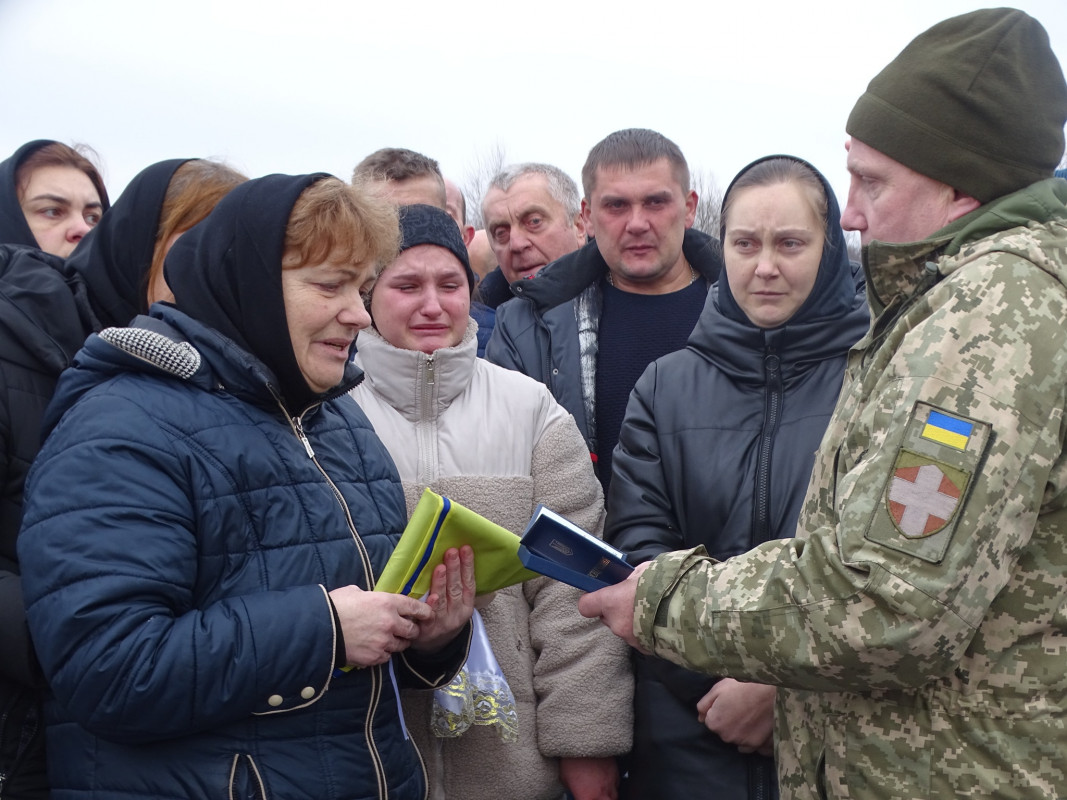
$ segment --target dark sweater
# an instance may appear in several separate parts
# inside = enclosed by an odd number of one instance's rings
[[[603,301],[599,330],[599,347],[596,375],[596,429],[598,433],[597,461],[599,474],[606,497],[610,483],[612,454],[616,445],[630,394],[638,379],[652,361],[684,347],[703,309],[708,293],[705,281],[694,281],[684,289],[666,294],[650,295],[622,291],[604,281],[602,285]]]

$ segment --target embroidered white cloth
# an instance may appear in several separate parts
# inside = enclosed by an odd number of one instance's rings
[[[472,637],[468,658],[455,678],[446,686],[435,690],[431,724],[431,729],[437,737],[452,738],[460,736],[473,725],[496,725],[502,741],[509,742],[517,741],[517,715],[514,696],[494,655],[480,614],[475,610],[472,617]]]

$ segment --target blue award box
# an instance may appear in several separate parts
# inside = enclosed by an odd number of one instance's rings
[[[542,505],[538,507],[522,535],[518,550],[519,559],[527,569],[553,578],[585,591],[595,591],[626,579],[633,569],[628,563],[624,554]]]

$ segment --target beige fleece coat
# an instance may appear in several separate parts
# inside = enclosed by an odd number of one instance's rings
[[[520,535],[539,502],[599,536],[603,526],[603,497],[583,440],[572,417],[554,399],[542,383],[476,358],[476,325],[472,320],[461,344],[429,354],[395,348],[370,329],[359,334],[357,362],[368,376],[352,393],[396,461],[411,511],[425,486],[444,494]],[[430,772],[431,796],[459,800],[547,800],[561,797],[564,790],[558,778],[558,758],[612,756],[629,752],[632,738],[632,678],[627,647],[598,622],[583,618],[576,609],[580,591],[545,577],[500,591],[481,612],[493,650],[516,699],[520,740],[503,744],[495,727],[473,727],[457,739],[438,739],[429,732],[432,692],[408,692],[403,700],[406,719]]]

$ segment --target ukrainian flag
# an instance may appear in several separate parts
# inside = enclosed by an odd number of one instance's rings
[[[931,410],[921,437],[965,451],[970,436],[973,430],[973,423]]]

